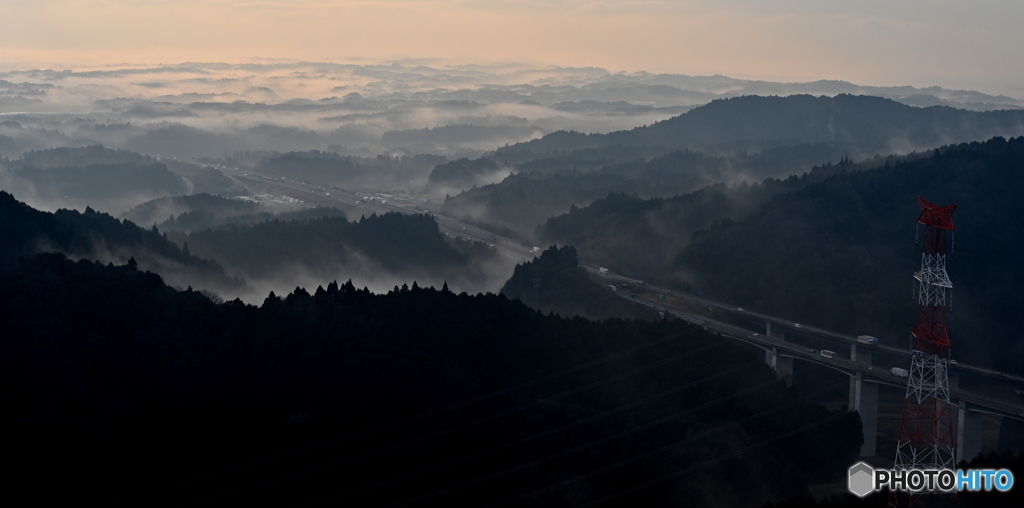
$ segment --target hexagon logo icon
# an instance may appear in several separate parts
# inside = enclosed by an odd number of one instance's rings
[[[874,490],[873,486],[874,470],[872,467],[863,462],[859,462],[849,469],[848,487],[849,491],[857,496],[862,498],[870,493]]]

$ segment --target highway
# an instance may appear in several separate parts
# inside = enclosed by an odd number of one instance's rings
[[[747,310],[740,307],[711,300],[645,283],[642,281],[615,274],[601,272],[598,267],[584,266],[587,271],[593,275],[618,284],[625,283],[642,287],[653,292],[697,303],[703,306],[714,308],[753,319],[786,329],[795,330],[808,335],[850,344],[855,344],[861,348],[893,355],[902,358],[909,358],[910,350],[879,344],[867,344],[859,342],[856,337],[802,324],[788,320]],[[955,363],[950,367],[961,371],[1012,382],[1024,383],[1024,378],[1017,376],[967,364]]]
[[[824,365],[848,374],[859,373],[865,378],[880,383],[903,389],[907,387],[907,378],[892,374],[890,370],[852,361],[837,354],[831,358],[825,357],[815,350],[794,343],[752,332],[740,327],[670,307],[653,300],[624,291],[616,289],[615,293],[619,296],[634,302],[677,317],[710,331],[718,332],[721,336],[756,346],[768,350],[775,348],[779,354]],[[997,414],[1024,420],[1024,404],[1017,404],[986,397],[970,391],[958,389],[950,389],[950,399],[965,401],[992,411]]]
[[[522,245],[508,238],[424,209],[414,207],[415,203],[400,203],[379,193],[374,195],[319,186],[281,177],[273,178],[224,167],[218,168],[248,189],[243,181],[275,187],[295,197],[321,203],[338,203],[380,214],[391,212],[407,214],[427,213],[438,223],[439,231],[446,236],[481,243],[495,249],[502,255],[525,262],[541,252],[535,247]],[[581,267],[596,277],[605,279],[617,286],[623,283],[640,286],[662,295],[671,296],[746,317],[811,336],[840,342],[906,359],[910,356],[910,350],[885,345],[860,343],[856,337],[802,324],[788,320],[743,309],[734,305],[723,303],[657,286],[617,274],[602,272],[599,267],[580,264]],[[831,360],[809,353],[806,347],[790,342],[774,341],[745,329],[693,315],[688,319],[682,316],[680,311],[660,305],[659,310],[670,312],[680,317],[699,324],[712,323],[715,330],[747,342],[755,342],[761,347],[769,343],[799,358],[811,359],[850,371],[860,371],[884,382],[899,382],[905,387],[905,380],[886,373],[883,368],[875,369],[841,359]],[[956,363],[950,367],[958,370],[1004,381],[1024,383],[1024,378],[980,367]],[[966,401],[988,400],[971,393],[956,390]],[[633,301],[646,305],[659,305],[636,296]],[[989,401],[986,406],[993,407],[1001,402]],[[620,290],[619,296],[627,296]],[[1006,405],[1017,409],[1018,405]]]
[[[538,249],[522,245],[507,238],[466,223],[416,207],[414,202],[400,202],[393,197],[389,198],[374,194],[354,192],[309,184],[285,178],[272,178],[261,175],[247,174],[237,170],[223,170],[234,180],[238,178],[246,189],[250,189],[250,185],[259,184],[276,187],[291,194],[291,196],[320,203],[339,203],[372,213],[383,214],[389,212],[395,212],[405,214],[428,214],[437,222],[440,232],[449,237],[484,244],[505,256],[525,262],[540,252]],[[245,179],[249,181],[249,185],[244,184]]]

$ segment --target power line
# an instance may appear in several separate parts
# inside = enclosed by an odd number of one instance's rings
[[[400,506],[421,501],[429,498],[448,493],[461,488],[492,479],[557,458],[590,448],[595,445],[600,444],[662,424],[712,407],[720,403],[755,391],[778,382],[776,378],[745,389],[689,409],[685,411],[657,419],[621,432],[616,433],[545,457],[517,465],[498,472],[471,480],[424,495],[388,506]]]
[[[502,395],[535,385],[644,349],[657,345],[685,334],[687,332],[675,332],[647,343],[629,348],[571,367],[512,386],[498,390],[413,416],[311,445],[259,459],[235,466],[145,489],[108,499],[112,500],[122,497],[142,494],[153,491],[209,479],[322,448],[397,427]]]
[[[661,477],[598,499],[578,506],[581,508],[592,506],[648,487],[661,482],[690,473],[696,470],[748,452],[827,423],[846,416],[844,413],[835,413],[818,421],[784,433],[774,437],[726,454],[717,458],[709,460],[697,465]]]
[[[626,404],[617,408],[605,411],[580,420],[527,437],[500,445],[423,469],[340,494],[305,505],[309,506],[370,490],[470,460],[508,448],[519,445],[566,430],[570,428],[585,424],[615,413],[623,411],[676,393],[722,376],[728,375],[762,362],[758,360],[743,364],[727,370],[721,371],[713,375],[694,381],[646,398]]]
[[[660,359],[655,362],[576,388],[511,409],[503,411],[468,422],[452,426],[421,436],[335,461],[319,466],[292,473],[267,481],[256,483],[229,491],[220,493],[202,500],[210,500],[236,494],[240,492],[321,471],[425,441],[496,419],[544,404],[554,400],[612,382],[661,365],[672,362],[681,358],[727,344],[724,340],[721,339],[673,356]],[[667,339],[662,338],[654,342],[662,342]],[[611,356],[617,356],[625,352],[621,352]],[[646,347],[655,343],[649,343]],[[563,372],[570,370],[579,370],[574,368]]]
[[[670,449],[709,437],[723,430],[724,426],[712,429],[669,445],[663,446],[651,451],[587,473],[553,485],[524,494],[519,497],[537,495],[580,480],[606,472],[655,455]],[[800,399],[795,399],[786,403],[747,417],[730,424],[734,425],[742,424],[789,407],[801,401]],[[840,382],[812,393],[807,396],[819,395],[846,383]],[[699,465],[702,467],[711,463],[710,461]],[[844,416],[846,413],[838,413],[838,416]],[[772,442],[782,438],[773,438]],[[499,506],[507,502],[491,506]]]

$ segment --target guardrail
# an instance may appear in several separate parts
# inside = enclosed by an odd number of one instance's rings
[[[616,290],[615,293],[622,298],[650,307],[661,312],[666,312],[693,324],[718,332],[725,337],[766,349],[773,348],[784,350],[794,357],[839,369],[849,374],[857,372],[865,376],[895,387],[906,387],[906,378],[895,376],[883,369],[841,358],[828,358],[808,352],[806,348],[751,332],[742,328],[670,307],[626,291]],[[962,389],[951,389],[950,394],[952,399],[962,400],[993,411],[997,414],[1017,419],[1024,420],[1024,405],[1019,405],[993,399]]]
[[[741,307],[726,304],[649,284],[645,284],[641,286],[654,292],[686,300],[733,313],[738,313],[761,320],[799,330],[804,333],[816,334],[871,350],[883,352],[904,358],[910,356],[910,350],[879,344],[866,344],[858,341],[856,337],[806,325],[797,326],[798,323],[768,315],[741,309]],[[959,363],[952,365],[957,369],[962,371],[1013,382],[1024,384],[1024,377],[1014,375],[971,365]],[[619,275],[600,272],[596,267],[580,265],[588,272],[599,277],[640,285],[640,281]]]

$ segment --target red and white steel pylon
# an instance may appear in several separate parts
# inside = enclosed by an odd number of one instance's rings
[[[945,323],[947,307],[947,289],[951,290],[952,286],[945,269],[947,232],[955,230],[951,217],[958,205],[939,207],[917,196],[920,213],[917,221],[924,226],[921,269],[915,275],[918,298],[917,322],[912,331],[912,357],[896,455],[894,469],[905,471],[915,469],[926,470],[953,469],[955,463],[954,438],[948,380],[948,369],[950,342]],[[890,495],[890,505],[912,502],[912,498],[899,498]]]

